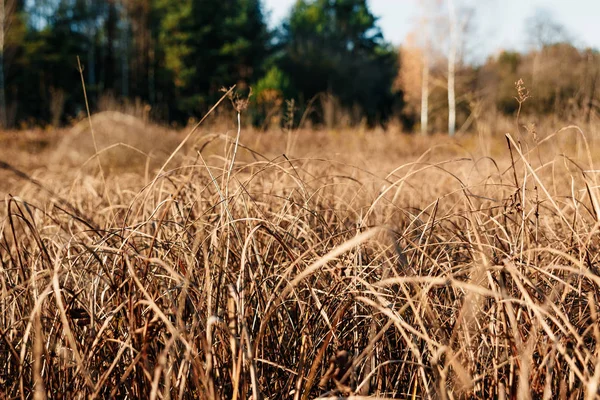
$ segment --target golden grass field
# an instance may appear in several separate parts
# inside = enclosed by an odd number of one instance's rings
[[[103,113],[86,120],[59,131],[8,132],[0,136],[0,356],[0,398],[287,399],[341,398],[482,399],[595,399],[600,392],[599,257],[600,200],[596,164],[600,144],[589,129],[555,126],[538,130],[536,136],[515,130],[462,135],[456,138],[408,136],[394,131],[323,131],[261,132],[242,129],[239,138],[234,116],[229,127],[170,130],[118,113]]]

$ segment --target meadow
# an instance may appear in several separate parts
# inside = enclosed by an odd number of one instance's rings
[[[406,135],[397,129],[279,130],[264,132],[240,128],[232,111],[228,124],[212,125],[210,120],[182,129],[171,129],[116,112],[104,112],[60,130],[2,133],[0,144],[0,398],[295,399],[409,398],[414,399],[593,399],[598,397],[600,380],[599,259],[600,202],[596,161],[600,147],[593,124],[585,127],[540,124],[534,132],[510,123],[506,129],[481,125],[457,137]]]

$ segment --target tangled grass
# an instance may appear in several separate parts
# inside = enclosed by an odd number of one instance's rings
[[[531,398],[596,399],[600,380],[600,328],[598,324],[600,203],[591,147],[577,134],[578,151],[574,157],[549,153],[567,132],[558,132],[531,144],[508,137],[500,159],[468,155],[447,159],[431,156],[432,150],[399,166],[392,160],[370,153],[371,168],[331,159],[264,155],[225,135],[212,137],[210,146],[204,136],[155,175],[78,173],[66,168],[32,177],[20,172],[20,196],[6,196],[0,228],[0,398],[296,399],[333,398]],[[378,146],[391,146],[396,137],[387,137]],[[337,141],[338,152],[345,153],[343,138]],[[345,155],[356,160],[365,155],[354,152]]]

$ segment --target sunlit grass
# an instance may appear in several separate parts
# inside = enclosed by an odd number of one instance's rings
[[[382,398],[596,398],[600,376],[598,349],[598,225],[600,208],[593,147],[575,127],[534,138],[514,134],[506,137],[422,138],[382,132],[294,132],[294,147],[285,133],[242,132],[236,146],[237,128],[195,132],[169,164],[163,164],[177,144],[172,139],[153,155],[138,147],[159,142],[160,135],[171,134],[180,141],[185,135],[135,123],[136,143],[98,151],[107,178],[103,179],[81,133],[73,133],[44,154],[53,163],[45,170],[18,172],[7,158],[2,173],[12,175],[15,182],[6,193],[0,228],[0,392],[5,397],[46,398],[329,398],[371,396]],[[133,125],[98,120],[97,136],[114,125],[116,137],[123,138]],[[83,157],[60,157],[78,151]]]

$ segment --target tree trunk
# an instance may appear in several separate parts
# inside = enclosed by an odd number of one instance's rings
[[[89,43],[87,62],[88,80],[88,84],[93,88],[96,83],[96,73],[95,69],[96,63],[95,47],[96,43],[95,41],[96,31],[94,18],[94,14],[95,10],[92,6],[92,0],[88,0],[86,4],[87,14],[88,12],[87,32]]]
[[[106,41],[103,74],[103,85],[105,90],[112,90],[114,95],[116,91],[116,77],[117,75],[116,70],[117,66],[116,55],[116,43],[118,42],[117,35],[117,21],[118,19],[116,5],[113,0],[109,0],[108,5],[108,11],[105,23]]]
[[[454,0],[448,0],[449,17],[450,27],[450,45],[448,59],[448,132],[450,136],[454,136],[456,123],[456,109],[455,86],[455,80],[456,58],[458,42],[458,36],[456,14]]]
[[[7,127],[6,97],[5,79],[4,62],[5,39],[6,17],[5,0],[0,0],[0,124],[1,128],[6,129]]]
[[[421,135],[428,135],[428,109],[429,87],[430,62],[429,51],[429,28],[430,27],[426,26],[427,34],[426,42],[423,54],[422,83],[421,84]]]
[[[121,13],[121,25],[122,27],[121,38],[121,95],[126,99],[129,95],[129,59],[128,55],[129,51],[129,24],[127,12],[125,6],[122,6]]]

